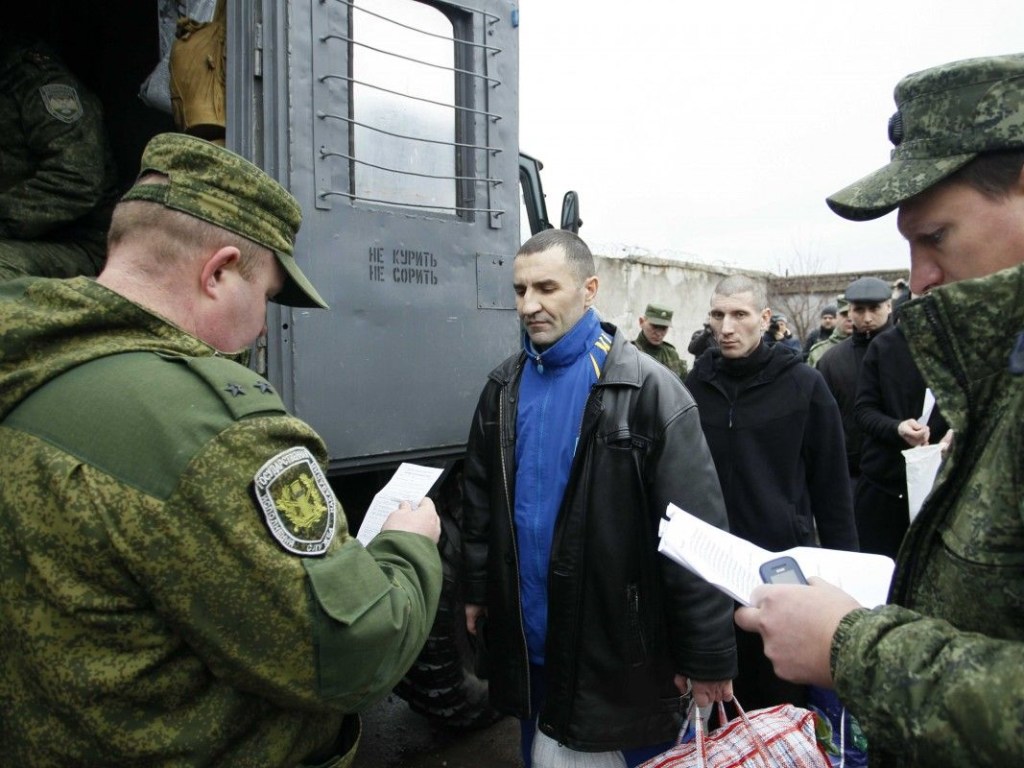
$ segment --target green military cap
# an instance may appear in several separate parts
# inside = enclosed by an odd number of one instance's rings
[[[849,310],[849,303],[846,298],[844,294],[840,294],[836,296],[836,303],[837,309],[839,314],[847,314]]]
[[[198,218],[242,236],[273,251],[287,276],[285,285],[273,301],[290,306],[328,308],[326,303],[300,269],[294,258],[294,243],[301,221],[301,210],[295,198],[265,172],[244,158],[216,144],[181,133],[163,133],[152,138],[143,153],[139,178],[152,172],[167,176],[168,183],[136,183],[121,199],[155,202]]]
[[[958,170],[982,152],[1024,148],[1024,53],[952,62],[907,76],[898,83],[895,90],[896,114],[889,120],[889,137],[894,145],[889,164],[827,198],[829,207],[840,216],[853,220],[868,220],[878,218]]]
[[[673,315],[673,311],[663,306],[654,304],[648,304],[646,308],[644,316],[651,325],[666,327],[671,327],[671,323]]]

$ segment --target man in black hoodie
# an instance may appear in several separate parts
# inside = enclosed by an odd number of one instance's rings
[[[762,337],[771,317],[764,288],[743,275],[724,278],[714,289],[709,320],[719,347],[700,357],[685,382],[698,405],[702,427],[713,457],[722,489],[731,532],[769,551],[782,551],[795,546],[820,544],[833,549],[857,550],[857,538],[846,468],[843,431],[839,410],[819,372],[802,363],[802,354],[783,345],[765,343]],[[738,631],[739,676],[733,681],[736,697],[747,710],[786,702],[803,703],[804,688],[778,680],[763,653],[759,635]]]
[[[839,406],[842,418],[851,488],[860,476],[860,463],[862,434],[854,413],[858,381],[868,344],[878,335],[892,326],[891,311],[891,290],[889,284],[876,277],[862,277],[850,283],[843,296],[850,306],[849,313],[854,329],[851,336],[823,355],[816,366]]]

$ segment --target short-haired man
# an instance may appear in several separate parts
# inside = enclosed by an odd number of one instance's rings
[[[910,245],[912,301],[902,306],[900,323],[915,361],[956,436],[933,490],[909,530],[898,556],[889,605],[869,610],[824,581],[808,587],[758,587],[753,607],[738,610],[737,623],[760,632],[778,673],[790,680],[832,685],[866,732],[875,766],[1024,766],[1024,731],[1019,726],[1024,700],[1024,451],[1021,424],[1024,420],[1024,216],[1024,54],[950,63],[905,77],[896,87],[897,114],[889,124],[894,147],[890,164],[830,197],[829,204],[839,215],[856,220],[874,219],[898,207],[897,226]]]
[[[640,331],[633,343],[642,351],[659,361],[682,378],[686,377],[688,364],[679,357],[674,345],[666,341],[666,335],[671,327],[673,311],[663,306],[655,304],[648,304],[644,314],[638,319]]]
[[[803,345],[803,356],[806,362],[808,357],[811,347],[818,342],[829,338],[833,333],[836,326],[838,309],[836,304],[830,304],[823,307],[820,313],[820,322],[819,327],[814,329],[808,333]]]
[[[735,275],[718,282],[711,298],[709,317],[719,347],[699,359],[685,383],[698,405],[701,424],[715,463],[724,496],[731,532],[771,552],[820,543],[832,549],[857,550],[857,539],[843,447],[844,438],[839,410],[819,373],[805,365],[798,354],[780,344],[767,344],[762,337],[771,315],[764,288],[746,276]],[[804,688],[778,679],[773,673],[756,634],[742,632],[738,633],[739,673],[733,684],[736,696],[745,708],[760,708],[786,702],[804,704]]]
[[[523,758],[529,767],[535,729],[570,749],[586,752],[623,751],[628,765],[635,765],[664,748],[675,738],[689,678],[697,705],[729,699],[736,664],[731,599],[657,552],[658,528],[670,501],[719,528],[727,525],[720,487],[693,400],[677,376],[632,345],[614,326],[602,323],[593,307],[599,284],[590,250],[578,236],[565,230],[546,230],[526,241],[513,261],[516,305],[523,329],[523,350],[492,371],[480,397],[468,440],[463,521],[467,629],[475,635],[484,615],[490,655],[502,661],[491,666],[489,680],[492,705],[521,719]]]
[[[288,414],[268,381],[221,355],[246,349],[265,328],[267,299],[304,307],[327,306],[294,261],[294,244],[301,217],[298,202],[264,172],[232,152],[196,138],[162,133],[146,145],[139,179],[114,210],[106,267],[97,279],[16,278],[0,286],[0,693],[4,706],[0,750],[7,764],[21,766],[256,765],[351,765],[359,732],[358,711],[389,692],[416,658],[432,623],[440,591],[439,522],[431,504],[403,505],[386,520],[383,532],[365,548],[353,537],[321,467],[326,447],[310,427]]]
[[[851,482],[855,483],[860,474],[861,433],[855,417],[854,410],[858,379],[865,354],[870,343],[877,335],[891,327],[891,295],[888,283],[876,277],[862,277],[850,283],[843,296],[849,305],[849,313],[853,326],[853,332],[851,336],[821,356],[816,366],[836,400],[842,415],[849,475]]]

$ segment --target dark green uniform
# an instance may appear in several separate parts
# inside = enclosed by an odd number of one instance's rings
[[[39,43],[14,42],[0,35],[0,280],[26,275],[61,277],[97,274],[103,263],[110,212],[116,193],[116,173],[106,134],[99,100],[81,85],[48,48]]]
[[[1024,429],[1024,264],[986,277],[941,286],[901,308],[901,323],[915,361],[955,434],[951,451],[924,506],[910,528],[899,554],[889,605],[871,611],[856,610],[843,619],[833,641],[832,657],[836,691],[865,728],[875,766],[989,766],[1001,768],[1024,765]],[[906,759],[887,759],[888,752],[904,755]]]
[[[641,331],[633,342],[640,350],[653,357],[678,375],[684,380],[688,372],[688,367],[686,362],[680,358],[674,346],[665,340],[659,345],[652,345]]]
[[[432,623],[442,583],[437,546],[424,536],[398,531],[380,533],[365,549],[352,535],[320,467],[326,448],[311,428],[288,414],[266,380],[218,355],[206,344],[89,279],[53,280],[28,278],[0,284],[0,698],[3,702],[0,761],[13,766],[289,766],[320,761],[332,753],[341,727],[356,729],[352,714],[388,693],[417,656]]]

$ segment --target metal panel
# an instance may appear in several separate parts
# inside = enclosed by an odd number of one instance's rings
[[[279,309],[269,314],[268,374],[296,415],[310,423],[326,440],[334,469],[388,463],[407,457],[458,453],[464,443],[475,403],[489,370],[518,346],[510,272],[519,237],[517,77],[517,33],[511,1],[483,0],[471,8],[442,2],[423,3],[451,18],[454,35],[466,41],[453,43],[454,170],[449,181],[422,183],[425,174],[416,167],[416,135],[409,134],[410,150],[391,153],[372,173],[400,174],[396,201],[361,194],[355,180],[365,148],[354,151],[353,131],[360,130],[363,144],[383,126],[356,126],[359,116],[349,99],[354,90],[353,14],[389,12],[403,3],[365,0],[268,0],[264,4],[261,101],[267,159],[287,158],[280,175],[304,207],[304,221],[297,248],[297,260],[331,306],[330,311]],[[421,187],[450,188],[456,190],[449,200],[416,203],[413,192]],[[411,77],[405,93],[387,98],[415,97],[419,77]],[[406,49],[396,50],[377,55],[406,55]]]

